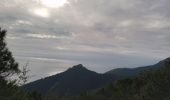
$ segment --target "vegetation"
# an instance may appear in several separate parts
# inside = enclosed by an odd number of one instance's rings
[[[6,42],[5,40],[6,34],[6,30],[1,30],[1,27],[0,30],[0,76],[2,80],[2,78],[4,79],[9,76],[14,74],[19,73],[20,70],[18,68],[18,63],[16,63],[14,58],[13,58],[12,54],[8,49],[6,46]]]
[[[1,30],[1,27],[0,30],[0,100],[42,100],[41,95],[35,92],[29,93],[27,93],[20,89],[16,82],[19,80],[11,80],[10,77],[14,75],[16,76],[12,78],[16,78],[17,77],[21,79],[20,81],[26,82],[26,71],[27,71],[24,66],[24,70],[22,71],[18,68],[18,64],[15,60],[12,54],[8,49],[6,46],[6,42],[5,40],[6,34],[6,30]],[[23,73],[23,77],[22,75]]]

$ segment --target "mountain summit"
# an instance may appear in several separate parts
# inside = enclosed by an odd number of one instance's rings
[[[66,71],[66,72],[70,72],[75,73],[76,72],[80,73],[81,72],[89,72],[91,70],[89,70],[82,65],[83,64],[80,64],[76,65],[72,67],[67,70]]]
[[[91,71],[86,68],[81,64],[74,66],[71,68],[70,68],[64,72],[59,74],[54,75],[43,79],[35,81],[25,85],[24,88],[29,91],[35,91],[39,92],[44,95],[49,96],[57,95],[60,96],[67,96],[79,94],[85,91],[87,91],[95,89],[102,87],[107,84],[111,82],[116,79],[112,75],[102,74],[97,73],[93,71]]]
[[[78,65],[73,66],[72,69],[86,69],[82,64],[78,64]]]

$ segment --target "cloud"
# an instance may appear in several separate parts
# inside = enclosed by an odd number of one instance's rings
[[[65,36],[59,36],[46,34],[40,33],[42,34],[26,34],[26,37],[34,38],[45,39],[67,39],[67,37]]]
[[[45,75],[50,75],[47,73],[54,73],[53,69],[58,69],[54,66],[63,66],[58,71],[62,71],[69,67],[73,66],[71,65],[82,63],[86,65],[91,69],[99,72],[103,72],[110,69],[118,67],[134,67],[156,63],[156,61],[169,57],[170,44],[170,16],[169,12],[170,6],[169,7],[170,1],[166,0],[107,0],[109,1],[101,0],[67,0],[68,3],[61,7],[55,8],[48,7],[43,5],[36,0],[2,0],[0,3],[0,22],[3,28],[8,29],[8,46],[17,58],[25,58],[25,60],[19,59],[20,64],[31,58],[40,58],[55,59],[60,62],[50,64],[50,59],[43,63],[45,65],[43,68],[40,59],[32,60],[30,61],[32,69],[38,70],[39,68],[48,69],[47,65],[54,67],[47,71]]]

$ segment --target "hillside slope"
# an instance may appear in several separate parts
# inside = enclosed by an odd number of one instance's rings
[[[84,67],[80,63],[80,65],[75,66],[62,73],[51,76],[34,82],[32,82],[24,86],[25,89],[29,91],[35,91],[39,92],[44,95],[51,95],[66,96],[70,96],[82,93],[82,92],[99,88],[111,82],[116,79],[116,78],[110,75],[100,74],[97,73],[89,70]]]

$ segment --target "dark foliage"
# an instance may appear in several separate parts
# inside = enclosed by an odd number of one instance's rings
[[[18,63],[16,63],[14,58],[12,54],[8,49],[6,46],[5,35],[6,37],[6,32],[5,30],[1,30],[1,27],[0,30],[0,100],[42,100],[41,95],[37,93],[33,92],[34,93],[27,93],[22,90],[21,90],[19,86],[17,86],[16,82],[17,80],[14,81],[10,80],[9,79],[10,76],[15,74],[18,75],[21,73],[21,72],[18,67]]]
[[[1,78],[5,78],[9,76],[19,72],[18,65],[18,63],[16,63],[14,58],[12,54],[8,49],[6,46],[6,42],[5,40],[6,34],[6,30],[2,30],[0,27],[0,76]]]

